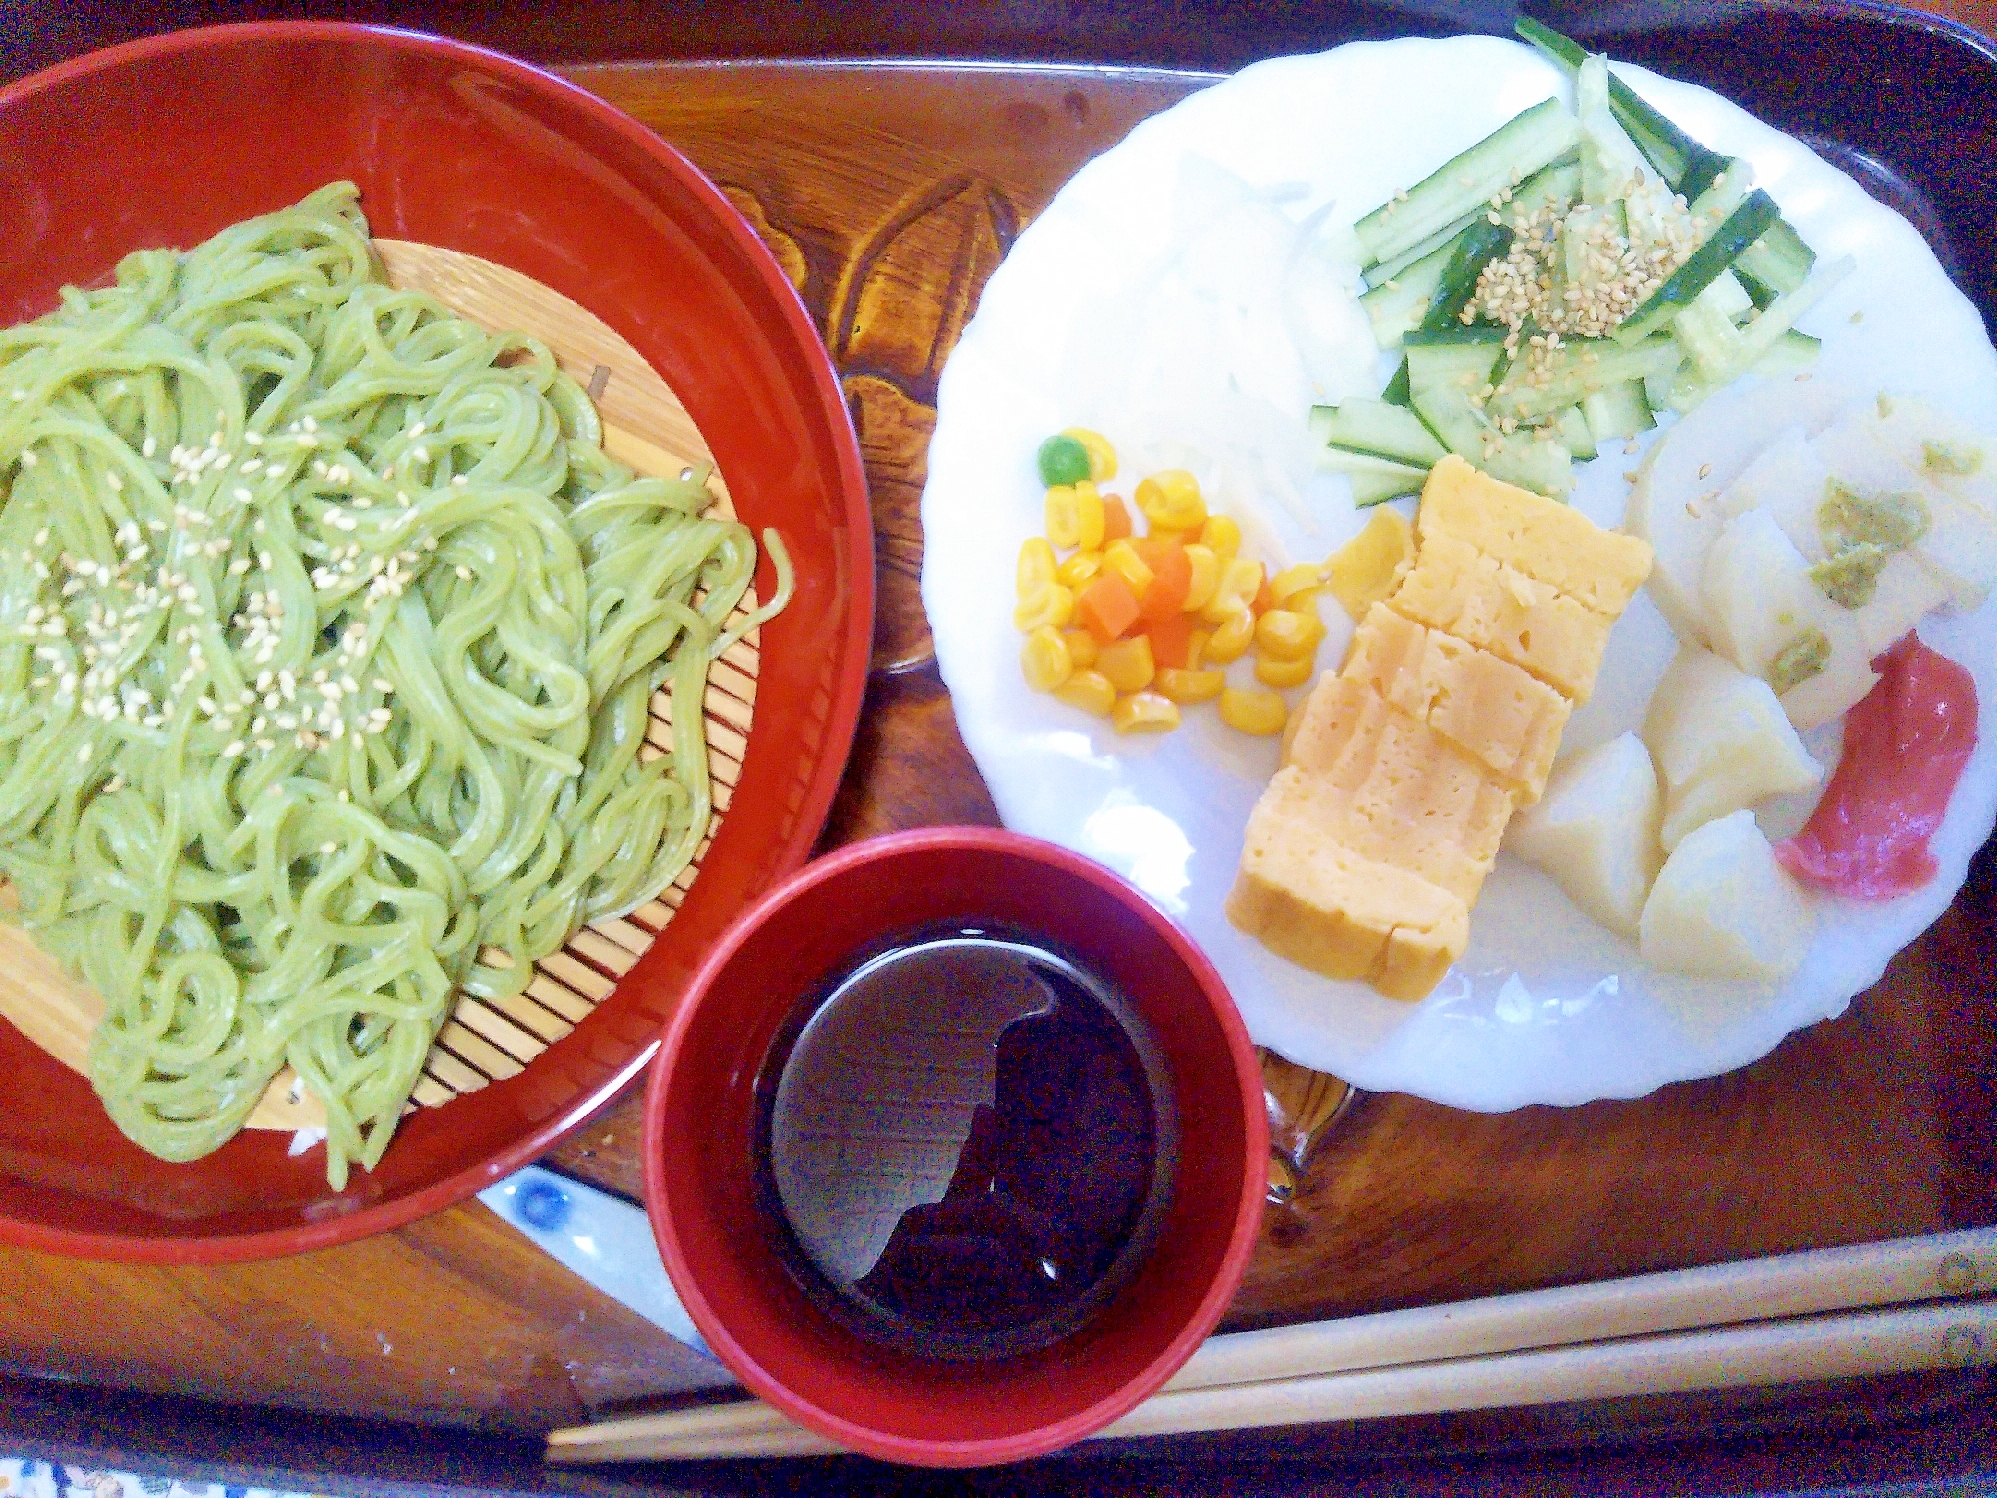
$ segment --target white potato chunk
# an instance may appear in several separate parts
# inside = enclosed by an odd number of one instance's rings
[[[1709,651],[1686,645],[1680,649],[1652,696],[1642,735],[1662,777],[1665,806],[1660,842],[1668,854],[1693,829],[1775,795],[1804,790],[1821,783],[1824,769],[1808,753],[1770,686]]]
[[[1818,671],[1786,688],[1780,701],[1795,727],[1803,732],[1843,713],[1867,694],[1877,678],[1854,614],[1833,604],[1810,577],[1806,560],[1767,507],[1750,508],[1729,520],[1708,553],[1702,585],[1713,648],[1745,673],[1771,683],[1784,671],[1793,678],[1795,667],[1784,656],[1792,650],[1808,648],[1812,632],[1821,637]]]
[[[1625,528],[1652,543],[1656,559],[1646,587],[1682,641],[1708,644],[1701,586],[1705,555],[1727,518],[1718,500],[1771,440],[1794,428],[1811,434],[1831,424],[1858,396],[1831,381],[1778,379],[1707,400],[1671,427],[1650,450],[1634,481],[1625,512]]]
[[[1608,929],[1635,939],[1645,901],[1664,856],[1659,837],[1663,804],[1650,751],[1635,733],[1629,732],[1563,761],[1554,769],[1539,803],[1513,817],[1503,847],[1548,874],[1583,912]]]
[[[1808,951],[1814,927],[1814,907],[1779,863],[1750,811],[1742,809],[1703,825],[1683,838],[1665,861],[1641,914],[1639,946],[1646,961],[1661,969],[1700,977],[1778,982],[1794,971]]]

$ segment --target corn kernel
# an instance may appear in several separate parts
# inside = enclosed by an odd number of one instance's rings
[[[1213,630],[1195,629],[1189,635],[1187,649],[1187,669],[1198,670],[1204,668]]]
[[[1191,569],[1191,579],[1186,600],[1182,607],[1187,611],[1197,612],[1211,602],[1218,589],[1222,570],[1222,561],[1211,548],[1199,543],[1186,545],[1185,550]]]
[[[1019,600],[1023,601],[1032,596],[1041,586],[1055,582],[1058,566],[1053,547],[1044,537],[1030,537],[1021,546],[1016,569],[1016,593]]]
[[[1117,470],[1117,458],[1113,447],[1103,436],[1091,430],[1071,426],[1059,434],[1075,439],[1089,455],[1091,480],[1100,483],[1115,477]]]
[[[1200,528],[1199,542],[1208,547],[1225,562],[1238,554],[1242,539],[1240,528],[1236,521],[1225,515],[1210,515]]]
[[[1108,716],[1117,701],[1116,689],[1098,670],[1081,669],[1073,672],[1065,682],[1054,690],[1054,695],[1063,702],[1098,717]]]
[[[1073,591],[1056,583],[1048,582],[1016,605],[1014,613],[1015,627],[1027,633],[1046,626],[1059,630],[1072,622],[1076,598]]]
[[[1301,610],[1313,603],[1324,582],[1320,568],[1314,564],[1299,564],[1279,572],[1268,581],[1275,608]]]
[[[1112,721],[1119,733],[1154,732],[1167,732],[1177,728],[1181,721],[1178,705],[1156,692],[1141,691],[1119,698],[1112,712]]]
[[[1275,692],[1252,689],[1227,688],[1221,692],[1218,703],[1218,713],[1224,723],[1240,732],[1261,736],[1277,735],[1283,730],[1287,717],[1287,709],[1283,698]]]
[[[1067,641],[1058,630],[1050,626],[1040,626],[1029,633],[1022,647],[1021,658],[1022,669],[1028,685],[1036,691],[1050,692],[1061,686],[1072,674],[1073,665]]]
[[[1273,659],[1284,661],[1304,660],[1312,656],[1326,633],[1325,626],[1315,613],[1302,613],[1277,607],[1262,615],[1255,625],[1255,643],[1261,653]]]
[[[1095,669],[1105,676],[1120,693],[1140,692],[1151,683],[1155,673],[1153,653],[1148,636],[1139,635],[1116,641],[1101,648],[1097,656]]]
[[[1189,471],[1169,468],[1140,481],[1134,493],[1135,502],[1154,529],[1161,527],[1182,531],[1198,530],[1207,518],[1207,511],[1196,480]]]
[[[1202,619],[1211,624],[1222,625],[1231,615],[1248,606],[1262,585],[1263,569],[1260,563],[1236,557],[1228,560],[1221,567],[1219,580],[1214,595],[1200,611]]]
[[[1060,584],[1079,592],[1102,571],[1103,561],[1101,552],[1094,550],[1082,550],[1061,561],[1056,572],[1056,579]]]
[[[1155,577],[1152,570],[1142,559],[1128,540],[1119,540],[1109,544],[1103,551],[1103,566],[1120,574],[1140,599]]]
[[[1292,660],[1278,660],[1259,653],[1254,668],[1255,679],[1270,687],[1285,688],[1299,686],[1310,680],[1316,670],[1315,659],[1309,656]]]
[[[1162,668],[1157,671],[1152,685],[1155,691],[1176,703],[1188,705],[1211,700],[1219,695],[1225,684],[1225,674],[1219,670]]]
[[[1066,641],[1072,665],[1078,671],[1092,667],[1095,663],[1101,646],[1092,632],[1086,629],[1070,629],[1063,631],[1062,637]]]
[[[1237,605],[1235,613],[1213,630],[1207,642],[1204,654],[1204,663],[1218,665],[1231,663],[1247,651],[1253,639],[1257,621],[1245,604]]]
[[[1104,528],[1104,511],[1101,497],[1093,481],[1083,480],[1073,485],[1050,487],[1046,492],[1044,510],[1047,535],[1054,546],[1064,549],[1077,548],[1090,552],[1102,546]]]

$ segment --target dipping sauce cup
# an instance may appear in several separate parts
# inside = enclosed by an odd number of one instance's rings
[[[1211,1331],[1237,1287],[1260,1224],[1268,1144],[1261,1075],[1246,1032],[1222,981],[1188,937],[1133,887],[1097,863],[1047,843],[993,829],[936,827],[861,842],[808,866],[740,915],[708,956],[667,1028],[647,1093],[646,1206],[668,1268],[688,1311],[711,1347],[752,1390],[798,1422],[857,1452],[906,1464],[965,1466],[1025,1459],[1063,1447],[1109,1424],[1159,1388]],[[887,936],[951,923],[994,926],[1047,942],[1124,997],[1169,1076],[1177,1155],[1153,1239],[1141,1262],[1085,1322],[1053,1344],[1011,1355],[964,1361],[909,1354],[858,1332],[809,1293],[768,1203],[767,1172],[758,1165],[759,1085],[805,1004]]]

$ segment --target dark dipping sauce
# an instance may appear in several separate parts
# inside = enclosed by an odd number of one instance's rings
[[[806,1001],[780,1035],[758,1081],[758,1193],[795,1280],[812,1301],[857,1334],[910,1355],[955,1361],[1008,1357],[1049,1345],[1077,1329],[1133,1275],[1150,1250],[1169,1200],[1177,1147],[1169,1074],[1146,1025],[1110,986],[1040,938],[988,923],[963,921],[906,932],[872,948]]]

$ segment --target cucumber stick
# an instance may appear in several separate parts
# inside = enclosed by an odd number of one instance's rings
[[[1572,486],[1572,458],[1569,448],[1538,433],[1499,434],[1474,400],[1498,377],[1505,354],[1501,341],[1466,338],[1409,343],[1407,360],[1413,409],[1448,448],[1496,478],[1558,498]]]
[[[1739,342],[1734,363],[1719,371],[1714,385],[1723,384],[1746,373],[1780,348],[1786,352],[1791,346],[1789,337],[1795,322],[1856,268],[1854,260],[1847,256],[1818,269],[1798,291],[1782,295],[1739,331]]]
[[[1382,402],[1411,410],[1409,367],[1407,359],[1403,357],[1401,363],[1383,391],[1381,397]]]
[[[1399,281],[1410,268],[1440,252],[1446,265],[1448,251],[1465,228],[1489,208],[1487,204],[1479,204],[1479,210],[1463,216],[1399,254],[1364,269],[1361,279],[1369,289],[1383,287],[1387,281]]]
[[[1606,387],[1669,374],[1684,360],[1684,350],[1673,338],[1662,335],[1629,348],[1612,339],[1579,339],[1563,342],[1557,350],[1533,360],[1530,376],[1500,387],[1489,400],[1487,407],[1492,417],[1529,420],[1556,412]]]
[[[1687,135],[1613,74],[1608,79],[1608,100],[1611,111],[1636,146],[1676,192],[1688,175],[1701,168],[1702,159],[1715,154]],[[1531,18],[1523,18],[1515,25],[1516,34],[1551,58],[1578,72],[1589,55],[1578,43]]]
[[[1509,217],[1528,217],[1543,208],[1561,212],[1578,199],[1581,175],[1578,162],[1570,156],[1561,158],[1514,187],[1507,208]],[[1363,279],[1368,288],[1379,288],[1388,280],[1401,281],[1408,269],[1437,251],[1452,247],[1466,230],[1478,222],[1488,223],[1489,199],[1480,199],[1470,212],[1403,253],[1364,270]]]
[[[1360,296],[1360,302],[1368,314],[1376,340],[1384,350],[1396,347],[1407,332],[1421,325],[1428,315],[1437,288],[1453,258],[1454,243],[1446,243],[1402,270],[1396,276],[1376,284]]]
[[[1764,305],[1775,296],[1789,294],[1801,289],[1815,263],[1815,254],[1787,220],[1779,220],[1742,253],[1736,267],[1752,293],[1758,286],[1770,294],[1766,300],[1757,299],[1758,305]]]
[[[1594,459],[1598,454],[1597,441],[1580,407],[1576,405],[1563,408],[1548,425],[1560,443],[1568,449],[1573,459],[1585,461]]]
[[[1639,308],[1615,328],[1611,337],[1628,347],[1668,327],[1677,314],[1711,285],[1780,215],[1772,199],[1761,189],[1752,190],[1730,216]]]
[[[1309,419],[1309,430],[1316,439],[1333,448],[1381,457],[1424,469],[1444,457],[1446,449],[1411,410],[1383,401],[1351,398],[1337,406],[1314,406]]]
[[[1582,130],[1579,158],[1582,172],[1581,190],[1583,202],[1600,205],[1618,200],[1630,192],[1644,165],[1643,157],[1615,117],[1609,104],[1607,58],[1597,55],[1586,58],[1578,71],[1576,85],[1576,111]]]
[[[1520,113],[1485,139],[1463,151],[1418,184],[1367,214],[1354,226],[1365,265],[1389,261],[1477,211],[1479,207],[1574,149],[1580,134],[1580,124],[1559,98],[1550,98]]]
[[[1646,398],[1643,380],[1630,380],[1606,386],[1591,393],[1582,400],[1580,408],[1587,421],[1591,436],[1598,445],[1615,440],[1626,440],[1655,425],[1655,417]]]
[[[1419,493],[1428,476],[1428,467],[1408,465],[1371,454],[1350,452],[1339,448],[1327,448],[1319,456],[1319,465],[1329,471],[1345,474],[1351,483],[1355,508],[1366,508],[1400,496]]]
[[[1473,298],[1481,271],[1489,261],[1506,255],[1512,243],[1513,230],[1481,218],[1471,222],[1452,247],[1450,257],[1432,297],[1427,315],[1421,325],[1424,330],[1431,331],[1461,323],[1461,313]]]
[[[1715,282],[1679,312],[1671,325],[1671,335],[1684,350],[1690,361],[1692,376],[1710,384],[1725,370],[1738,362],[1742,341],[1731,314],[1732,299],[1725,295],[1728,278]],[[1746,301],[1746,292],[1738,291],[1739,298]]]

